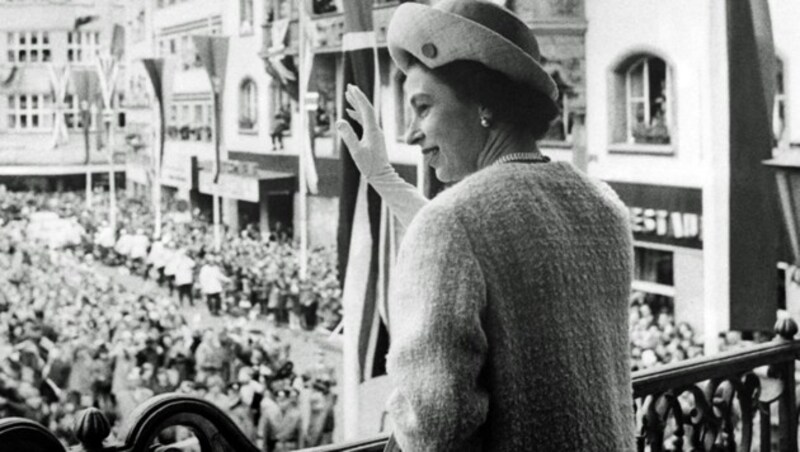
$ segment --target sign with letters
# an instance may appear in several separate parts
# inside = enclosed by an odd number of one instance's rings
[[[609,182],[609,184],[618,194],[629,210],[631,225],[635,240],[698,249],[702,249],[703,234],[702,213],[702,190],[693,188]]]

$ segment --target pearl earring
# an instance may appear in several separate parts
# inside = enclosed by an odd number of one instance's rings
[[[480,123],[482,127],[486,128],[490,127],[490,123],[488,118],[486,117],[481,117],[481,119]]]

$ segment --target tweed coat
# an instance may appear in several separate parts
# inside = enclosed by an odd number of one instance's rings
[[[399,446],[405,451],[633,451],[634,423],[628,348],[627,307],[632,271],[632,239],[626,210],[612,190],[564,163],[515,162],[494,165],[475,173],[439,195],[418,212],[403,239],[390,294],[389,313],[392,342],[386,364],[394,389],[387,404]]]

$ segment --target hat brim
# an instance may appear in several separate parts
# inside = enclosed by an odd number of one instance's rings
[[[425,5],[414,3],[404,3],[397,8],[389,24],[387,34],[387,42],[390,54],[395,63],[401,71],[407,72],[412,56],[430,68],[435,68],[459,60],[477,61],[492,69],[502,73],[515,81],[523,83],[541,92],[556,103],[558,98],[558,89],[554,81],[538,61],[503,36],[480,24],[457,15]],[[433,44],[435,51],[422,52],[425,44]]]

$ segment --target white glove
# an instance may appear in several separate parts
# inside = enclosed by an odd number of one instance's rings
[[[348,85],[345,96],[352,109],[348,108],[347,113],[364,129],[360,141],[355,132],[348,122],[343,120],[337,120],[336,126],[356,165],[369,183],[389,206],[396,217],[407,227],[415,215],[428,202],[414,186],[404,181],[396,172],[389,162],[384,135],[378,123],[373,106],[361,90],[353,85]]]

